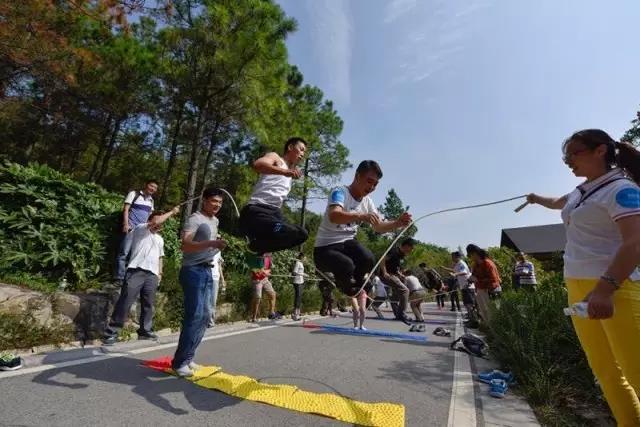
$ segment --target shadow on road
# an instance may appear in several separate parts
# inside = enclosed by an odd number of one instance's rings
[[[190,412],[183,409],[174,407],[164,395],[175,393],[182,393],[193,408],[199,411],[208,411],[213,412],[219,409],[239,403],[241,400],[213,390],[205,389],[185,380],[174,377],[167,374],[150,369],[141,365],[141,360],[128,357],[120,357],[97,362],[50,370],[42,372],[33,379],[34,383],[48,386],[61,387],[73,390],[89,389],[91,380],[122,385],[160,409],[175,415],[184,415]],[[60,374],[73,375],[77,380],[76,382],[62,381],[55,378]]]

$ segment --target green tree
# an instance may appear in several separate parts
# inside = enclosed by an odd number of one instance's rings
[[[383,205],[379,206],[378,211],[388,220],[392,220],[398,218],[403,213],[409,211],[409,206],[406,207],[394,189],[392,187],[388,192]],[[403,234],[408,237],[414,236],[418,231],[417,226],[413,225]],[[397,230],[392,233],[396,237],[400,232],[402,230]]]

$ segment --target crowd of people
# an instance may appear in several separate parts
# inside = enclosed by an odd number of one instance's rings
[[[564,160],[576,176],[585,178],[585,182],[563,197],[526,196],[529,203],[560,210],[567,230],[567,244],[564,257],[564,274],[571,304],[582,302],[588,306],[588,318],[572,317],[573,323],[590,365],[619,425],[640,425],[640,364],[636,363],[640,330],[640,272],[636,269],[640,262],[640,153],[632,145],[616,142],[602,130],[589,129],[572,134],[563,145]],[[317,277],[323,299],[321,314],[333,315],[334,289],[351,301],[354,328],[364,330],[366,310],[370,308],[379,317],[385,317],[380,307],[389,301],[395,318],[406,323],[424,321],[421,304],[431,293],[442,310],[448,297],[452,311],[461,311],[460,296],[468,319],[466,325],[473,328],[491,316],[491,300],[501,297],[502,283],[497,266],[485,250],[474,244],[466,246],[466,257],[459,251],[452,253],[450,266],[428,266],[424,262],[410,269],[404,264],[416,245],[416,240],[406,238],[388,252],[375,273],[369,276],[376,262],[373,252],[356,239],[359,224],[367,223],[379,234],[403,229],[413,222],[408,211],[396,218],[382,218],[370,197],[383,175],[380,165],[371,159],[360,163],[350,184],[337,187],[330,192],[314,245],[312,274],[305,272],[304,255],[300,254],[292,265],[291,281],[294,288],[293,319],[300,320],[302,287],[309,276]],[[291,188],[292,180],[302,177],[296,166],[304,157],[307,143],[301,138],[291,138],[285,143],[283,155],[269,153],[254,162],[253,167],[260,175],[247,204],[240,213],[240,226],[248,241],[253,297],[250,320],[256,321],[263,292],[270,298],[270,319],[282,317],[275,310],[276,295],[270,281],[272,252],[299,247],[309,236],[304,228],[287,223],[282,213],[282,205]],[[182,229],[181,241],[183,256],[179,279],[184,292],[184,319],[172,367],[179,376],[193,375],[195,353],[207,327],[213,325],[218,283],[222,279],[220,255],[227,243],[219,237],[217,215],[225,195],[217,188],[206,188],[202,194],[200,210],[189,217]],[[105,333],[105,343],[113,343],[133,301],[140,296],[141,308],[139,337],[154,339],[152,324],[154,295],[162,275],[163,242],[158,233],[164,221],[179,212],[178,207],[165,214],[153,212],[153,196],[158,184],[150,180],[143,191],[127,194],[123,212],[123,236],[118,257],[116,278],[122,285],[122,291]],[[534,264],[520,252],[511,273],[515,290],[535,292],[537,284]],[[416,319],[408,318],[408,308]]]

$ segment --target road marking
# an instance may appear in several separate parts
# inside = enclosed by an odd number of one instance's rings
[[[35,373],[55,369],[86,364],[98,361],[146,353],[176,347],[178,338],[177,335],[174,341],[149,347],[134,349],[123,352],[103,353],[100,348],[96,348],[93,352],[94,356],[86,358],[51,364],[46,364],[29,368],[6,372],[0,372],[0,380],[7,378]],[[288,324],[295,323],[294,321],[289,321],[278,324],[250,328],[213,335],[205,336],[202,341],[209,341],[239,335],[267,330]],[[315,319],[319,316],[315,316],[308,319]]]
[[[459,351],[454,351],[453,381],[448,420],[447,427],[468,427],[477,425],[476,414],[474,385],[471,370],[469,355]],[[464,333],[460,312],[458,312],[454,332],[454,338],[456,339]]]

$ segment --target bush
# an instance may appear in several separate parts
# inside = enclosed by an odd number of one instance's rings
[[[606,412],[602,404],[600,391],[596,384],[569,317],[565,316],[561,310],[567,305],[567,294],[560,274],[556,273],[543,281],[536,292],[505,292],[498,306],[494,308],[488,330],[488,339],[492,356],[505,368],[512,370],[517,379],[519,386],[546,425],[584,425],[588,422],[577,415],[570,414],[580,407],[595,406]]]
[[[94,184],[82,184],[46,166],[34,165],[24,166],[7,162],[0,166],[0,243],[3,250],[0,254],[0,275],[7,275],[16,271],[39,278],[33,281],[52,289],[63,276],[77,289],[100,286],[98,282],[107,278],[111,274],[118,238],[117,228],[122,205],[122,196],[109,192]],[[177,259],[179,252],[177,234],[177,222],[167,223],[164,235],[168,256]]]
[[[25,349],[40,345],[51,344],[60,344],[70,342],[74,335],[74,326],[56,321],[48,325],[41,325],[36,319],[33,314],[37,307],[30,306],[22,313],[17,314],[13,313],[0,313],[0,351],[15,349]]]

